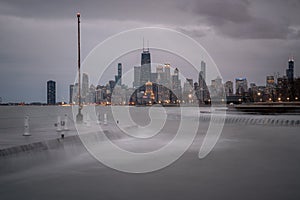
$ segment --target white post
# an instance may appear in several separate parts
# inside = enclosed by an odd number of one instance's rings
[[[61,124],[61,118],[59,115],[57,118],[57,130],[56,131],[58,132],[62,131]]]
[[[62,130],[68,131],[69,130],[68,127],[68,116],[69,115],[65,114],[64,123],[64,129]]]
[[[97,118],[97,124],[100,124],[100,113],[98,113]]]
[[[25,116],[24,121],[24,131],[23,136],[30,136],[31,134],[29,132],[29,116]]]
[[[88,112],[86,115],[86,126],[89,126],[87,127],[91,126],[90,122],[90,120],[91,122],[90,117]]]
[[[104,117],[104,124],[107,125],[107,114],[105,112]]]

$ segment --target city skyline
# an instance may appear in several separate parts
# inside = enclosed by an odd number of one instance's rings
[[[206,63],[201,60],[201,70],[199,73],[198,78],[186,77],[186,82],[182,82],[179,78],[179,70],[177,67],[173,68],[174,71],[172,75],[170,70],[171,64],[165,63],[164,65],[160,64],[153,65],[151,62],[150,49],[143,48],[141,54],[141,66],[137,66],[133,66],[134,70],[134,77],[132,81],[132,85],[126,85],[122,84],[122,63],[118,62],[116,69],[116,75],[112,75],[111,79],[106,83],[101,84],[93,83],[89,83],[89,78],[88,74],[83,72],[82,77],[82,92],[81,96],[83,103],[93,102],[97,95],[95,92],[97,88],[106,86],[104,85],[109,85],[111,92],[115,86],[125,87],[131,89],[136,89],[140,86],[144,85],[149,81],[156,83],[162,84],[173,90],[174,88],[174,76],[177,75],[177,82],[179,81],[179,87],[177,83],[176,90],[180,87],[181,92],[176,92],[177,94],[182,92],[184,93],[185,84],[188,83],[197,96],[198,95],[194,83],[198,83],[200,88],[208,87],[207,90],[210,90],[211,95],[215,95],[214,87],[222,85],[222,88],[227,96],[231,96],[236,95],[241,96],[246,92],[253,87],[270,87],[270,83],[274,87],[280,80],[285,78],[289,83],[300,77],[295,77],[294,73],[295,69],[294,65],[295,65],[294,57],[289,57],[285,71],[287,73],[280,76],[279,74],[269,75],[265,75],[265,84],[259,85],[253,82],[248,82],[247,77],[238,77],[233,80],[224,80],[218,76],[214,79],[210,80],[206,80]],[[47,99],[46,104],[55,106],[56,102],[73,103],[78,101],[76,93],[78,92],[78,83],[68,85],[68,97],[62,101],[56,101],[56,82],[50,79],[47,83],[47,90],[46,94]],[[147,63],[147,68],[142,69],[144,70],[146,74],[144,78],[141,77],[141,67]],[[26,103],[45,103],[43,102],[33,101],[31,102],[23,102]],[[1,102],[4,103],[24,103],[22,102]],[[151,72],[153,67],[157,71]],[[203,93],[201,98],[205,99]],[[135,82],[139,79],[139,83]],[[156,77],[155,81],[153,77]],[[138,70],[138,75],[136,72]],[[145,79],[143,83],[143,79]]]
[[[194,104],[205,105],[213,103],[233,103],[238,104],[243,103],[266,102],[277,102],[298,101],[300,96],[299,86],[300,82],[300,77],[294,77],[295,62],[293,57],[289,58],[286,70],[286,74],[282,76],[270,75],[265,76],[265,84],[261,85],[257,85],[252,82],[248,83],[247,77],[240,78],[235,78],[234,82],[230,80],[224,80],[219,76],[210,80],[206,80],[206,63],[201,60],[200,69],[197,79],[180,75],[180,70],[168,63],[162,64],[156,64],[155,71],[152,71],[151,66],[154,67],[151,61],[151,53],[149,48],[143,48],[141,54],[141,65],[133,67],[133,71],[132,88],[130,85],[122,84],[122,63],[117,63],[115,79],[111,79],[103,84],[89,83],[88,74],[83,73],[82,82],[82,89],[83,93],[82,98],[84,104],[121,105],[142,105],[165,104],[163,105]],[[70,104],[78,104],[78,83],[70,85]],[[182,78],[186,82],[181,82]]]
[[[86,57],[89,52],[98,44],[110,36],[129,29],[148,26],[153,26],[169,28],[185,33],[204,46],[215,61],[220,70],[224,80],[233,80],[237,77],[247,77],[249,82],[254,82],[261,86],[264,82],[264,76],[276,73],[285,74],[286,61],[292,54],[296,59],[300,57],[299,34],[299,11],[300,6],[298,1],[248,1],[216,0],[188,1],[183,4],[180,0],[171,1],[167,0],[154,2],[129,0],[126,4],[122,2],[95,1],[66,3],[62,1],[58,10],[56,2],[42,1],[37,2],[9,1],[2,0],[0,4],[1,11],[0,22],[2,29],[0,38],[2,45],[0,52],[0,64],[2,71],[0,78],[0,96],[3,102],[31,102],[35,101],[46,102],[45,92],[45,80],[55,79],[57,83],[57,95],[58,101],[68,101],[68,89],[69,83],[74,81],[76,64],[76,24],[73,16],[79,10],[82,14],[82,58]],[[171,17],[166,12],[176,14],[177,18]],[[299,76],[299,70],[295,67],[295,76]],[[129,12],[124,13],[122,9],[124,5]],[[119,12],[107,12],[112,9]],[[146,7],[150,9],[140,9]]]

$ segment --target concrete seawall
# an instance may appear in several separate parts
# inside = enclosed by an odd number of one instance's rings
[[[224,121],[224,117],[216,115],[210,116],[212,115],[201,115],[199,119],[200,121],[204,122],[208,122],[211,120],[216,123],[221,123],[223,120],[225,124],[244,125],[254,125],[275,126],[285,126],[296,127],[300,127],[300,119],[289,119],[277,117],[267,116],[250,116],[252,117],[246,116],[229,116],[227,115]]]
[[[0,157],[2,157],[19,154],[24,153],[40,151],[52,149],[60,148],[67,144],[81,144],[81,141],[78,135],[72,135],[74,136],[69,136],[64,138],[64,139],[59,138],[55,139],[36,142],[30,144],[26,144],[12,147],[10,147],[3,149],[0,150]]]
[[[92,142],[100,138],[98,137],[103,137],[104,133],[108,139],[109,137],[109,140],[119,140],[124,138],[126,137],[121,135],[123,134],[114,134],[115,130],[111,126],[109,130],[105,130],[104,129],[102,133],[96,132],[90,132],[79,135],[72,135],[66,136],[63,138],[57,137],[59,138],[45,140],[36,142],[28,143],[30,144],[17,145],[12,147],[8,147],[3,149],[0,149],[0,157],[4,157],[14,155],[25,153],[42,151],[47,150],[62,148],[66,145],[83,145],[81,139]],[[127,127],[131,129],[131,126]]]

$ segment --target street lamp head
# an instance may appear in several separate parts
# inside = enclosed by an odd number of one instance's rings
[[[80,12],[78,12],[77,15],[77,17],[80,17]]]

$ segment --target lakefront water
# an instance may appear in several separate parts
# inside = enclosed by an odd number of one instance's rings
[[[209,108],[204,108],[200,114],[198,109],[190,108],[185,108],[184,119],[191,125],[199,123],[196,136],[188,150],[175,162],[164,168],[154,172],[137,174],[125,173],[108,167],[97,160],[89,153],[78,136],[73,120],[73,115],[71,107],[42,106],[20,106],[16,107],[0,107],[0,148],[3,154],[0,158],[0,199],[133,199],[300,199],[300,193],[300,131],[299,115],[268,115],[236,113],[227,113],[224,126],[219,139],[210,153],[201,160],[198,156],[199,150],[207,133],[211,114]],[[96,115],[84,115],[83,131],[78,134],[87,135],[98,134],[99,130],[95,128],[100,126],[102,130],[113,143],[123,149],[137,153],[151,152],[161,148],[168,144],[176,136],[183,114],[179,112],[179,108],[166,108],[158,107],[160,115],[151,115],[151,107],[130,108],[130,115],[137,127],[125,118],[113,118],[110,107],[90,107]],[[131,134],[144,134],[145,128],[142,132],[140,127],[144,127],[155,121],[165,120],[159,133],[145,139],[132,137]],[[62,131],[57,132],[57,115],[67,122],[68,130],[63,131],[65,138],[61,139]],[[24,116],[29,116],[29,131],[31,136],[21,136],[24,132]],[[38,144],[36,150],[34,145],[29,148],[16,148],[21,145],[26,146],[34,143]],[[221,123],[218,117],[221,113],[215,112],[216,122]],[[192,132],[188,127],[185,134]],[[107,145],[100,141],[97,145]],[[107,124],[103,122],[106,114]],[[127,131],[129,135],[123,133],[122,129]],[[149,126],[148,131],[156,128]],[[105,152],[109,157],[111,152]]]

